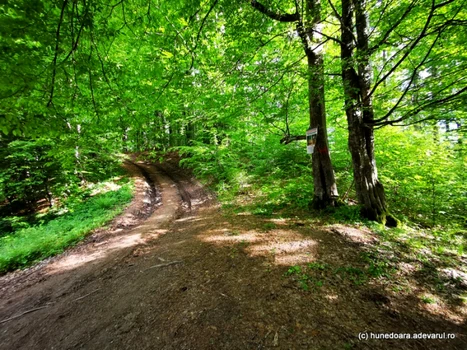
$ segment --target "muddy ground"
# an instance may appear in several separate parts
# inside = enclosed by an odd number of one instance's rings
[[[465,305],[431,305],[422,303],[416,296],[417,288],[423,287],[416,275],[411,277],[411,293],[391,292],[382,281],[376,279],[361,284],[341,273],[336,273],[338,269],[358,261],[362,251],[377,238],[369,232],[345,226],[315,226],[298,219],[268,219],[244,213],[233,214],[222,211],[212,195],[186,172],[181,170],[173,163],[156,164],[128,163],[127,167],[136,179],[136,196],[130,207],[106,229],[97,230],[82,243],[63,254],[29,269],[0,277],[0,349],[290,349],[467,349],[467,333]],[[455,338],[442,340],[358,339],[362,332],[370,337],[372,333],[445,334]],[[287,273],[291,266],[306,266],[308,262],[316,264],[309,270],[305,288],[299,274]]]

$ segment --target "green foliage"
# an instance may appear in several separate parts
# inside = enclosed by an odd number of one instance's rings
[[[326,269],[328,265],[315,262],[317,263],[312,263],[308,264],[308,268],[303,268],[297,265],[290,267],[284,275],[284,276],[291,277],[296,281],[301,289],[305,291],[309,291],[311,287],[316,290],[316,289],[322,287],[324,283],[323,281],[315,276],[311,276],[308,270],[312,271],[313,270],[322,271]]]
[[[457,142],[444,138],[436,126],[433,131],[419,131],[407,128],[405,130],[391,129],[381,130],[378,135],[380,140],[377,155],[381,178],[386,188],[386,192],[390,205],[396,216],[430,226],[441,224],[463,223],[465,219],[465,212],[467,208],[467,176],[464,170],[467,164],[467,158]]]
[[[366,283],[368,279],[368,277],[364,270],[360,268],[356,267],[348,266],[343,266],[345,267],[340,267],[335,270],[335,273],[343,277],[343,278],[347,278],[351,281],[356,285],[360,285]]]
[[[4,160],[0,167],[0,192],[2,199],[7,200],[11,206],[18,208],[18,207],[33,208],[36,201],[46,197],[51,205],[53,194],[60,185],[65,181],[62,168],[58,162],[54,161],[50,153],[53,143],[48,140],[26,140],[18,139],[11,141],[0,138],[1,146],[0,151],[0,155]]]
[[[37,225],[25,228],[19,229],[14,233],[0,237],[0,272],[5,272],[28,266],[47,257],[55,255],[61,252],[67,247],[76,243],[84,238],[90,231],[103,225],[123,210],[124,206],[133,198],[130,184],[125,184],[117,190],[96,195],[69,208],[68,212],[42,225]]]
[[[386,277],[390,277],[393,272],[395,271],[391,264],[389,260],[379,255],[378,252],[366,252],[361,255],[363,261],[367,263],[367,267],[366,272],[371,276],[375,278]]]
[[[116,153],[109,147],[109,143],[96,137],[90,145],[86,136],[78,139],[71,133],[59,139],[55,139],[47,137],[33,138],[7,136],[5,137],[0,136],[0,155],[4,160],[0,166],[0,201],[4,202],[0,207],[0,218],[10,215],[27,214],[34,212],[40,206],[44,207],[45,202],[49,207],[53,207],[69,198],[74,198],[77,194],[82,195],[81,185],[91,182],[97,182],[121,173],[120,160]],[[4,224],[4,230],[9,219],[0,219]]]
[[[423,296],[420,298],[423,303],[428,304],[432,304],[436,303],[436,300],[431,297],[427,296]]]
[[[363,221],[360,214],[362,208],[358,205],[343,205],[333,208],[328,208],[326,211],[332,215],[332,218],[338,222],[349,223],[358,223]]]
[[[0,160],[0,199],[2,216],[34,211],[38,201],[71,198],[79,192],[81,183],[97,181],[115,172],[120,152],[166,150],[173,148],[185,156],[181,164],[193,169],[196,175],[214,187],[223,203],[247,206],[255,215],[270,216],[279,211],[308,211],[314,193],[312,172],[304,141],[281,146],[279,140],[285,136],[302,135],[309,126],[307,67],[302,45],[293,24],[275,21],[248,5],[221,0],[212,8],[198,1],[122,1],[111,6],[101,1],[74,1],[56,2],[20,0],[0,3]],[[404,221],[432,227],[466,229],[467,159],[464,145],[466,110],[465,86],[466,54],[466,9],[458,2],[439,3],[433,16],[429,16],[431,5],[424,1],[406,13],[410,1],[390,2],[383,10],[370,1],[366,10],[372,27],[370,59],[374,77],[372,93],[376,120],[393,124],[422,122],[415,127],[382,128],[376,132],[376,155],[380,179],[385,187],[390,211]],[[322,43],[324,55],[325,90],[329,143],[337,184],[344,203],[357,203],[347,139],[349,130],[343,109],[345,99],[340,71],[340,48],[334,39]],[[331,1],[320,8],[324,37],[338,37],[339,25],[327,18],[334,15],[331,4],[339,11],[340,3]],[[359,207],[350,205],[336,208],[331,214],[338,221],[359,223]],[[19,219],[4,218],[0,226],[14,230],[28,224]],[[291,11],[300,2],[271,6]]]

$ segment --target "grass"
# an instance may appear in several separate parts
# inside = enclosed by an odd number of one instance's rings
[[[316,290],[324,285],[324,281],[310,274],[311,270],[317,270],[321,271],[327,269],[328,266],[326,264],[314,263],[310,263],[307,267],[303,267],[296,265],[290,267],[284,275],[284,276],[288,276],[293,277],[297,281],[300,288],[305,291],[309,291],[311,289]]]
[[[433,298],[428,296],[423,296],[420,298],[423,303],[428,304],[435,304],[436,302],[437,301]]]
[[[132,187],[129,182],[121,186],[116,186],[111,190],[93,196],[84,201],[75,204],[64,214],[44,224],[18,230],[13,234],[0,237],[0,273],[2,273],[29,266],[48,257],[61,253],[64,249],[79,242],[94,229],[102,226],[121,212],[125,206],[132,198]]]

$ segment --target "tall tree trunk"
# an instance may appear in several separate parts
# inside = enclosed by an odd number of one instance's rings
[[[372,73],[368,55],[368,20],[365,10],[365,0],[342,0],[341,51],[342,73],[345,97],[345,109],[348,123],[349,135],[348,144],[352,159],[355,184],[358,201],[362,206],[362,215],[369,219],[384,223],[389,226],[397,226],[397,221],[388,212],[383,185],[378,180],[377,168],[374,153],[374,130],[372,124],[374,113],[370,93]],[[352,29],[354,14],[356,19],[356,38]],[[354,55],[355,46],[357,50],[357,59]]]
[[[306,17],[303,24],[301,21],[298,23],[297,30],[302,40],[303,47],[307,57],[308,71],[308,89],[310,124],[310,128],[317,128],[318,132],[315,147],[312,156],[312,164],[314,183],[314,191],[313,206],[316,208],[323,208],[330,205],[335,205],[338,197],[337,187],[329,150],[326,121],[324,79],[324,62],[321,42],[314,31],[321,32],[319,27],[320,17],[320,0],[308,0],[306,4]]]
[[[251,5],[257,10],[274,20],[282,22],[295,23],[297,27],[297,31],[301,39],[308,62],[309,107],[310,117],[310,128],[318,128],[318,133],[313,155],[312,156],[312,164],[314,180],[314,191],[313,206],[316,208],[322,208],[329,205],[335,205],[338,194],[334,173],[329,152],[326,124],[326,117],[324,99],[324,67],[322,51],[322,43],[316,33],[320,33],[320,16],[321,12],[320,3],[321,0],[306,0],[305,9],[301,9],[297,1],[295,13],[282,13],[275,11],[255,0],[250,0]],[[290,138],[290,134],[283,141],[285,144]]]

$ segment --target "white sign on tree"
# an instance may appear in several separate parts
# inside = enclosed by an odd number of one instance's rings
[[[306,131],[307,149],[307,153],[309,154],[313,154],[316,142],[318,130],[317,128],[313,128]]]

